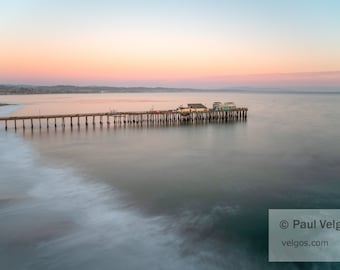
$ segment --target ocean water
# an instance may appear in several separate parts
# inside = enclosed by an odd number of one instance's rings
[[[0,269],[233,269],[340,269],[338,263],[268,263],[268,236],[267,212],[269,208],[340,208],[340,105],[340,94],[187,93],[141,94],[66,95],[30,96],[0,96],[1,100],[20,105],[0,108],[0,113],[14,115],[47,113],[124,110],[170,109],[189,102],[201,102],[209,105],[214,101],[234,101],[249,108],[248,120],[244,122],[202,124],[167,127],[103,127],[71,129],[13,130],[0,129]]]

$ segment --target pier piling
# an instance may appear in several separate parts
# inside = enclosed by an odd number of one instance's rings
[[[233,121],[246,120],[248,109],[246,108],[238,108],[226,111],[214,111],[210,110],[201,112],[193,111],[189,113],[182,113],[175,111],[158,111],[136,112],[95,113],[81,114],[42,115],[36,116],[20,116],[0,117],[0,122],[4,122],[5,128],[7,130],[11,121],[13,121],[15,130],[17,129],[17,121],[22,119],[22,128],[25,129],[25,120],[29,120],[31,125],[31,129],[34,129],[34,120],[39,120],[39,129],[42,129],[42,120],[46,119],[46,127],[49,128],[49,120],[54,118],[54,127],[57,128],[57,119],[64,130],[65,127],[65,118],[70,118],[70,127],[72,128],[74,123],[73,118],[77,118],[77,126],[81,127],[81,118],[85,120],[85,126],[88,127],[89,123],[88,117],[92,117],[92,123],[94,128],[96,123],[96,118],[98,115],[100,127],[103,127],[104,123],[103,119],[106,115],[107,128],[111,124],[114,126],[130,125],[134,126],[155,125],[169,125],[185,123],[189,123],[194,124],[200,122],[208,123],[214,121],[220,123],[226,123]],[[112,117],[111,122],[110,121],[110,117]]]

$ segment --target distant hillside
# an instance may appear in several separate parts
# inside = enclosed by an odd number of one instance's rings
[[[184,89],[170,88],[156,87],[152,88],[148,87],[119,87],[97,86],[77,86],[67,85],[45,86],[19,85],[0,85],[0,94],[4,95],[15,94],[47,94],[70,93],[125,93],[132,92],[130,93],[147,92],[171,92],[194,91],[201,91],[203,90],[191,89],[188,88]]]
[[[245,86],[241,87],[228,87],[217,89],[205,89],[183,88],[150,87],[122,87],[100,86],[79,86],[67,85],[45,86],[23,85],[12,85],[0,84],[0,95],[19,95],[42,94],[56,94],[79,93],[145,93],[180,92],[223,92],[268,93],[340,93],[340,87],[287,87],[283,88],[271,87],[249,87]]]

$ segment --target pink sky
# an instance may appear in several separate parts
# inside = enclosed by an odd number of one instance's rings
[[[178,1],[137,1],[60,1],[52,0],[38,5],[35,0],[12,0],[5,3],[0,10],[0,83],[23,84],[63,84],[129,86],[156,86],[210,88],[237,87],[247,86],[258,87],[340,87],[340,38],[339,34],[340,20],[338,14],[339,2],[333,1],[325,5],[311,1],[265,1],[255,5],[250,0],[230,1]]]

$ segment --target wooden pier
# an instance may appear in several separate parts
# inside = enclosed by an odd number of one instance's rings
[[[155,111],[133,112],[116,112],[96,113],[74,114],[43,115],[27,116],[18,116],[0,117],[0,122],[4,123],[5,130],[12,126],[16,131],[19,128],[25,129],[27,128],[34,129],[35,126],[40,129],[45,128],[54,128],[61,127],[65,129],[66,125],[71,127],[85,125],[85,127],[98,124],[98,119],[101,127],[105,125],[108,127],[111,125],[116,126],[139,125],[159,125],[174,124],[189,123],[204,122],[221,121],[225,122],[234,121],[246,120],[247,116],[248,108],[238,108],[226,111],[216,111],[210,110],[203,112],[198,112],[194,111],[186,114],[179,112],[170,110],[166,111]]]

